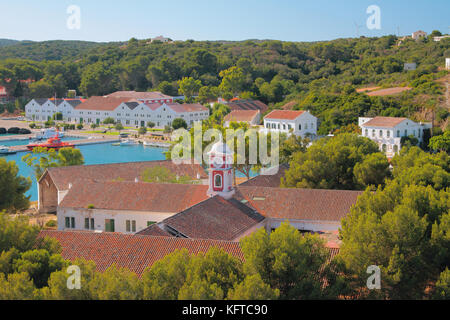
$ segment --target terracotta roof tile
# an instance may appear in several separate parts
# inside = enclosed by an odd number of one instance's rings
[[[235,197],[238,200],[248,201],[247,204],[255,208],[258,212],[267,217],[278,219],[318,220],[323,221],[334,221],[338,222],[350,212],[351,206],[355,204],[358,197],[364,192],[360,191],[334,190],[298,189],[255,187],[251,187],[239,185]]]
[[[161,228],[159,225],[160,224],[155,224],[151,226],[150,226],[143,230],[137,233],[137,235],[154,236],[171,237],[175,237],[169,233]]]
[[[87,208],[87,206],[92,205],[97,209],[135,211],[176,213],[186,209],[208,198],[207,193],[208,185],[165,184],[132,182],[113,182],[86,180],[80,179],[75,181],[72,187],[58,207],[65,208]]]
[[[254,120],[254,118],[261,112],[258,110],[235,110],[230,113],[224,117],[224,122],[226,121],[241,122],[250,122]]]
[[[82,258],[94,261],[97,266],[97,271],[102,272],[115,263],[117,266],[127,268],[139,276],[141,276],[146,268],[150,267],[157,261],[163,258],[167,255],[177,250],[185,248],[192,254],[197,254],[200,252],[206,252],[213,247],[217,247],[242,260],[243,256],[239,243],[211,240],[185,239],[181,238],[159,237],[139,235],[129,235],[114,233],[105,233],[58,231],[41,231],[38,237],[50,237],[58,240],[62,247],[62,258],[73,261],[78,258]]]
[[[384,127],[391,128],[396,126],[407,119],[407,118],[387,117],[376,117],[362,125],[368,127]]]
[[[264,219],[264,217],[240,202],[234,199],[226,200],[219,196],[216,196],[200,203],[182,212],[163,221],[163,224],[169,227],[187,237],[192,238],[228,240],[230,241],[235,239],[252,227],[256,225]]]
[[[117,97],[93,96],[77,106],[76,107],[77,110],[91,110],[108,111],[112,111],[116,109],[121,103],[134,101],[131,98]]]
[[[242,100],[237,100],[231,101],[228,105],[232,111],[237,110],[260,110],[262,114],[263,113],[264,113],[268,110],[268,106],[262,102],[258,100],[244,99],[240,99]]]
[[[184,164],[176,165],[171,161],[166,160],[162,161],[152,161],[93,165],[74,166],[51,168],[46,172],[49,174],[59,191],[68,189],[70,183],[72,183],[77,179],[91,179],[99,181],[110,181],[114,180],[129,181],[135,181],[135,179],[140,177],[145,169],[152,168],[156,166],[161,166],[180,176],[190,176],[193,180],[197,179],[198,174],[202,180],[209,178],[203,167],[197,164]]]
[[[239,242],[233,242],[213,240],[190,239],[147,236],[141,235],[130,235],[114,233],[97,233],[82,231],[78,232],[62,231],[40,231],[38,238],[50,237],[59,241],[62,247],[62,257],[67,260],[72,261],[81,258],[95,262],[97,271],[102,272],[106,271],[113,263],[119,267],[126,268],[141,277],[145,270],[150,267],[157,261],[163,258],[167,255],[181,249],[187,249],[190,254],[206,253],[210,248],[215,247],[222,249],[226,252],[243,261],[244,257]],[[332,260],[340,251],[336,248],[329,248],[330,254],[328,258],[328,262]]]
[[[268,115],[263,118],[266,119],[275,119],[294,120],[296,119],[301,115],[306,111],[302,111],[282,110],[273,110],[273,111],[268,114]]]

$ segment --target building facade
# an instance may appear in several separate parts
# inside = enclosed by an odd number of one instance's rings
[[[33,121],[43,122],[52,119],[54,114],[61,113],[64,121],[70,123],[75,123],[100,124],[107,118],[111,118],[125,126],[131,126],[138,127],[147,126],[149,122],[153,122],[156,128],[163,128],[167,125],[171,126],[173,120],[177,118],[184,119],[190,127],[196,122],[206,120],[209,116],[209,109],[199,104],[180,104],[173,102],[173,98],[157,92],[146,92],[140,93],[132,91],[120,91],[107,96],[95,96],[86,100],[80,99],[56,99],[35,99],[31,100],[25,107],[26,118]]]
[[[400,151],[401,147],[401,138],[412,136],[418,139],[419,143],[423,142],[424,135],[424,131],[432,128],[432,123],[418,123],[406,118],[384,117],[376,117],[374,118],[359,118],[359,126],[362,131],[362,136],[366,137],[376,142],[380,146],[380,151],[385,152],[388,157],[392,157]]]
[[[313,138],[317,136],[318,119],[307,111],[274,110],[270,113],[264,118],[264,127],[266,131],[277,131],[283,133],[290,134],[291,132],[297,136],[306,137],[311,137]]]

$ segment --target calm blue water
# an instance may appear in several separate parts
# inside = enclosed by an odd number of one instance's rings
[[[131,146],[113,146],[109,143],[107,144],[101,144],[82,146],[78,147],[84,156],[85,164],[91,165],[96,164],[121,163],[126,162],[153,161],[162,160],[166,159],[164,153],[167,149],[149,147],[145,147],[141,145]],[[30,201],[38,201],[37,185],[33,170],[24,163],[21,158],[28,153],[23,152],[17,154],[4,157],[8,161],[15,161],[19,168],[19,175],[31,178],[33,184],[27,194],[31,196]]]
[[[0,141],[0,145],[7,146],[18,146],[27,145],[35,141],[27,139],[22,140],[16,139],[14,140]],[[85,137],[65,137],[60,140],[64,141],[72,141],[86,139]],[[45,142],[47,140],[42,140],[42,142]]]

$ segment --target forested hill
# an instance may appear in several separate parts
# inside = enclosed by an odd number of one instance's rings
[[[321,119],[320,133],[325,133],[349,125],[362,115],[410,116],[417,119],[430,117],[428,110],[434,110],[437,121],[444,121],[449,116],[443,100],[445,89],[435,80],[448,74],[443,69],[446,57],[450,57],[450,39],[434,42],[431,36],[417,41],[406,39],[402,41],[393,35],[377,38],[340,39],[324,42],[245,41],[241,42],[178,41],[173,43],[164,43],[132,39],[125,43],[98,43],[75,41],[22,42],[0,48],[0,80],[13,79],[8,85],[16,96],[33,97],[64,96],[69,88],[85,96],[102,95],[118,90],[157,90],[176,96],[179,92],[178,81],[185,77],[192,77],[195,81],[188,83],[196,95],[200,91],[200,102],[211,100],[219,95],[257,98],[269,104],[271,108],[279,108],[289,101],[295,109],[309,109]],[[371,97],[354,91],[365,86],[409,86],[414,89],[393,97]],[[403,71],[404,63],[417,62],[417,71]],[[27,86],[16,80],[32,79],[37,81]]]
[[[5,39],[0,39],[0,47],[10,45],[16,44],[19,41],[15,40]]]

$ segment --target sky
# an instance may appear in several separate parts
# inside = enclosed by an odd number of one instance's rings
[[[271,39],[286,41],[317,41],[360,36],[379,36],[391,34],[409,35],[413,32],[419,30],[430,32],[437,29],[444,33],[450,33],[450,0],[444,0],[323,0],[130,0],[125,1],[103,0],[0,0],[0,38],[37,41],[50,40],[80,40],[101,42],[118,41],[125,41],[131,38],[146,39],[161,35],[177,40],[226,40]],[[368,29],[367,20],[372,14],[366,12],[370,5],[377,5],[380,10],[380,29]],[[67,12],[71,6],[79,7],[79,16],[73,11]]]

